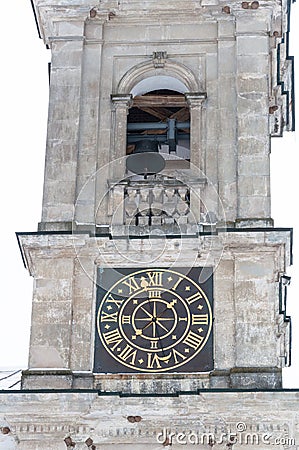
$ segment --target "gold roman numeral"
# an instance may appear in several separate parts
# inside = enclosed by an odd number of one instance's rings
[[[184,343],[190,347],[196,350],[199,347],[203,340],[203,337],[191,331],[190,331],[183,342]]]
[[[193,316],[192,314],[192,325],[207,325],[209,321],[209,317],[208,314],[204,314],[198,315],[194,314]]]
[[[120,356],[118,357],[124,361],[130,360],[128,361],[132,366],[133,364],[134,366],[137,353],[137,350],[132,348],[130,345],[126,345],[119,355]]]
[[[151,341],[150,344],[150,348],[153,349],[158,349],[158,341]]]
[[[147,368],[150,369],[155,369],[153,368],[160,369],[161,367],[161,366],[160,362],[164,362],[167,364],[169,361],[171,357],[171,353],[169,353],[169,355],[163,357],[159,357],[156,353],[148,353]]]
[[[101,318],[101,322],[117,322],[117,316],[118,312],[111,313],[111,314],[104,311],[102,311]]]
[[[123,339],[120,334],[118,329],[117,329],[110,331],[103,334],[103,336],[108,346],[112,344],[115,344],[110,348],[114,351],[115,348],[120,345],[120,344],[123,340]]]
[[[123,300],[118,300],[113,298],[111,294],[110,293],[106,301],[108,303],[112,303],[116,305],[118,307],[116,308],[120,308],[121,304],[122,304]]]
[[[149,281],[149,286],[162,286],[162,280],[163,272],[147,272],[147,274]]]
[[[183,355],[175,349],[173,349],[172,352],[173,352],[173,356],[175,363],[176,364],[180,362],[179,358],[181,358],[181,360],[185,360],[187,356]]]
[[[148,292],[149,298],[161,298],[161,291],[157,290],[153,290]]]
[[[197,292],[191,296],[186,298],[186,302],[187,301],[189,305],[196,301],[201,299],[202,297],[201,293],[199,292]]]
[[[124,284],[129,287],[129,292],[131,295],[133,291],[134,292],[140,289],[140,287],[137,282],[135,278],[133,276],[128,279],[129,280],[123,281],[123,285]]]
[[[127,316],[123,315],[122,318],[122,324],[131,324],[131,316]]]
[[[183,279],[184,278],[180,277],[179,278],[172,288],[172,290],[174,290],[175,291],[178,286]]]

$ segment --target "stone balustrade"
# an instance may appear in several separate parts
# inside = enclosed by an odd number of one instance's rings
[[[124,190],[124,221],[126,225],[149,226],[151,225],[156,226],[178,224],[187,224],[190,214],[190,188],[182,183],[170,184],[161,183],[160,181],[146,184],[135,182],[129,184]]]

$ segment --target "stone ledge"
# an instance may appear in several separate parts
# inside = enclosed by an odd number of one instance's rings
[[[73,379],[72,371],[65,369],[30,369],[22,371],[21,385],[21,389],[47,389],[45,388],[54,389],[72,389]]]
[[[59,222],[55,221],[57,222],[39,222],[38,225],[38,231],[43,231],[41,232],[48,231],[73,231],[73,223],[71,222],[67,222],[63,221]]]
[[[90,372],[73,372],[69,370],[54,370],[50,369],[42,370],[26,370],[22,372],[22,389],[93,389],[99,390],[102,394],[116,393],[128,395],[129,394],[145,395],[152,394],[156,395],[175,394],[182,392],[196,392],[203,389],[215,388],[252,389],[277,389],[282,387],[282,373],[281,369],[274,367],[235,367],[228,370],[215,370],[209,373],[202,373],[130,374],[93,374]]]
[[[274,227],[274,220],[271,218],[238,218],[240,219],[236,219],[235,224],[236,228],[269,228]]]
[[[210,384],[210,388],[220,388],[245,389],[276,389],[282,387],[282,371],[280,368],[272,367],[234,367],[228,370],[215,370],[211,373]]]
[[[191,373],[187,374],[170,373],[166,374],[94,374],[94,388],[97,389],[103,393],[108,392],[119,392],[125,394],[153,394],[157,395],[170,394],[176,394],[183,391],[196,391],[199,389],[204,389],[209,387],[209,373]]]

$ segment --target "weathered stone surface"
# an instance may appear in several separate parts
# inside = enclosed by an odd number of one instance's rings
[[[228,7],[217,0],[185,0],[183,9],[181,0],[103,0],[96,5],[88,0],[33,0],[41,35],[52,51],[49,115],[42,221],[39,225],[40,234],[18,235],[26,267],[35,280],[33,298],[29,369],[23,372],[21,393],[0,393],[0,450],[39,450],[86,449],[157,450],[161,448],[194,448],[194,440],[209,432],[206,442],[197,442],[198,448],[230,448],[229,432],[235,436],[234,448],[256,449],[276,445],[280,448],[297,448],[299,441],[298,391],[280,391],[282,368],[288,363],[289,325],[280,304],[280,279],[291,259],[291,231],[271,229],[269,140],[271,132],[277,135],[293,125],[284,121],[284,108],[289,108],[278,84],[283,80],[285,88],[291,90],[291,65],[286,62],[285,34],[289,23],[280,16],[286,14],[286,2],[271,1],[256,8],[233,1]],[[174,267],[213,267],[214,310],[213,339],[214,370],[205,373],[125,374],[94,374],[94,353],[97,269],[107,267]],[[190,165],[165,167],[162,185],[150,188],[124,184],[128,112],[134,96],[168,87],[183,93],[190,112]],[[241,442],[246,431],[260,441]],[[154,209],[152,227],[144,210]],[[138,226],[133,225],[135,207],[140,215]],[[176,185],[167,190],[165,179],[176,181]],[[169,212],[163,220],[158,213],[162,207]],[[277,49],[279,44],[281,59],[277,72]],[[236,229],[225,230],[225,222]],[[274,30],[281,38],[273,39]]]
[[[254,369],[259,366],[269,371],[269,387],[277,386],[277,381],[272,382],[272,373],[279,373],[284,364],[284,357],[288,352],[284,336],[286,331],[278,333],[277,320],[279,316],[278,291],[278,274],[285,270],[285,249],[290,244],[288,231],[274,232],[235,232],[220,233],[218,244],[215,237],[185,238],[181,241],[154,239],[148,240],[136,239],[127,241],[122,239],[112,241],[106,238],[94,238],[87,235],[52,235],[50,248],[48,235],[22,235],[20,238],[28,268],[37,278],[34,293],[29,369],[43,369],[46,373],[51,367],[75,372],[93,371],[93,355],[92,351],[94,340],[96,267],[132,267],[132,261],[139,261],[140,266],[171,267],[174,263],[179,267],[187,267],[191,261],[198,266],[214,264],[214,315],[215,369],[228,371],[225,378],[229,384],[230,370],[235,368]],[[34,371],[24,375],[24,387],[42,388],[46,380],[41,376],[34,375]],[[253,378],[249,385],[267,386],[267,373]],[[74,374],[72,385],[81,383]],[[129,389],[134,389],[134,382],[129,382]],[[234,376],[234,386],[238,383],[238,377]],[[200,378],[197,382],[197,388],[201,387]],[[197,255],[200,250],[201,256],[199,261]],[[168,388],[165,383],[162,391]],[[186,382],[180,382],[181,387]]]
[[[215,440],[215,448],[223,449],[227,448],[227,443],[234,442],[233,448],[246,448],[252,449],[273,447],[295,449],[299,440],[298,429],[299,418],[298,413],[299,392],[295,391],[263,392],[214,391],[202,390],[192,396],[189,392],[175,397],[120,397],[116,394],[98,396],[96,392],[74,393],[2,393],[0,397],[1,426],[6,425],[10,430],[9,434],[0,435],[0,450],[16,449],[33,450],[62,450],[66,448],[64,440],[68,436],[76,444],[75,449],[87,449],[86,441],[90,438],[97,449],[157,450],[164,448],[178,449],[182,448],[208,448],[209,438]],[[170,438],[171,446],[165,446],[166,437]],[[136,417],[138,421],[130,420]]]
[[[286,100],[280,98],[276,80],[269,81],[269,65],[275,70],[276,54],[272,47],[279,44],[269,36],[280,25],[286,33],[288,24],[280,24],[280,5],[273,1],[266,8],[244,9],[237,3],[230,4],[231,14],[224,15],[218,1],[200,2],[196,0],[187,0],[182,11],[178,1],[144,2],[102,2],[97,6],[83,0],[75,5],[67,1],[62,4],[53,0],[47,3],[34,0],[40,28],[45,41],[51,46],[52,61],[46,171],[43,208],[44,229],[51,229],[51,222],[75,222],[103,225],[110,223],[108,202],[103,199],[108,187],[93,177],[96,172],[119,157],[125,157],[126,119],[129,103],[118,112],[114,112],[115,105],[110,99],[111,94],[124,94],[130,96],[140,81],[153,77],[163,76],[179,80],[184,86],[184,93],[207,93],[207,98],[199,109],[191,107],[191,161],[204,172],[215,186],[228,221],[233,223],[237,218],[270,218],[270,196],[268,192],[268,181],[255,184],[255,175],[261,173],[269,180],[269,97],[278,105]],[[155,67],[152,55],[156,50],[166,52],[167,56],[161,67]],[[121,179],[125,176],[123,165],[107,177]],[[223,215],[218,205],[212,203],[216,216],[223,220]],[[211,195],[207,185],[200,195],[205,201]],[[280,75],[285,77],[285,86],[289,87],[290,76]],[[286,75],[287,69],[285,64],[281,73]],[[254,189],[248,190],[250,179]],[[118,210],[120,219],[126,215]],[[275,116],[283,113],[280,107]],[[68,157],[66,148],[72,148]],[[248,156],[244,165],[244,155]],[[251,194],[255,199],[250,202]],[[261,160],[255,159],[260,154]],[[246,178],[239,178],[246,173]]]

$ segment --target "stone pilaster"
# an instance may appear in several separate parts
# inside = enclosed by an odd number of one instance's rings
[[[185,95],[190,111],[190,151],[191,159],[190,157],[191,164],[200,170],[202,170],[202,106],[208,94],[204,93],[186,93]]]
[[[98,168],[98,139],[100,119],[99,114],[100,90],[100,84],[102,68],[101,64],[103,41],[104,18],[97,14],[96,18],[86,21],[85,28],[85,40],[82,61],[82,77],[80,107],[80,123],[78,145],[78,159],[76,185],[75,221],[77,225],[85,225],[94,224],[95,212],[95,194],[96,172]],[[103,162],[103,155],[101,155],[101,162]]]
[[[48,123],[48,129],[43,202],[41,230],[57,229],[69,229],[69,224],[73,218],[73,210],[75,199],[77,163],[78,139],[80,116],[81,83],[84,24],[75,22],[68,27],[61,24],[59,30],[61,35],[49,38],[51,44],[52,56],[50,83],[50,93]],[[71,36],[72,31],[77,34]]]
[[[236,63],[235,21],[226,19],[218,22],[218,83],[217,87],[218,107],[218,141],[216,145],[218,146],[217,159],[218,187],[219,198],[222,204],[219,208],[218,218],[232,224],[235,220],[237,215],[237,194],[236,190],[237,182],[237,160],[236,137],[237,129],[236,124],[237,118],[237,110],[235,81]],[[209,122],[206,126],[209,127]]]
[[[111,99],[113,107],[112,112],[112,126],[111,131],[112,135],[110,152],[111,158],[110,160],[113,161],[125,157],[126,153],[127,126],[127,119],[128,111],[131,105],[132,101],[132,95],[130,94],[125,95],[119,94],[114,94],[116,95],[111,95]],[[118,172],[121,176],[123,174],[122,169],[118,168],[112,171],[114,176],[114,173],[117,177]]]
[[[192,170],[197,177],[202,177],[202,147],[203,143],[202,128],[202,107],[207,95],[206,93],[186,93],[185,95],[190,111],[190,161]],[[200,222],[201,200],[199,185],[196,184],[191,187],[190,194],[190,207],[194,220],[198,223]]]
[[[238,162],[237,166],[238,176],[238,219],[243,226],[268,226],[270,213],[270,162],[269,155],[270,149],[269,122],[269,75],[270,55],[268,29],[265,17],[248,10],[237,18],[236,24],[237,76],[237,106],[238,128]],[[242,219],[248,219],[245,225]],[[254,21],[254,28],[251,26]]]

